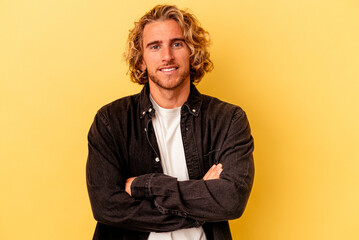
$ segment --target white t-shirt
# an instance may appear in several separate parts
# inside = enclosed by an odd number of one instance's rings
[[[161,162],[164,174],[175,177],[180,181],[189,180],[181,133],[180,124],[180,117],[181,107],[170,109],[162,108],[150,97],[152,103],[155,110],[155,115],[152,119],[152,121],[158,144],[160,152]],[[182,229],[171,232],[164,232],[160,233],[156,232],[151,232],[149,236],[148,240],[206,240],[206,237],[202,227],[194,228]]]

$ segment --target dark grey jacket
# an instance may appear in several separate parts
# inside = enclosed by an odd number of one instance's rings
[[[110,239],[146,239],[151,231],[163,232],[185,228],[203,226],[208,240],[232,239],[227,220],[239,218],[244,211],[252,186],[254,174],[254,167],[252,154],[254,146],[247,117],[243,110],[239,107],[199,93],[193,84],[187,102],[182,106],[180,126],[190,181],[179,181],[175,178],[163,174],[159,151],[151,119],[155,113],[149,98],[149,86],[145,85],[141,93],[120,99],[101,108],[96,115],[88,135],[89,151],[86,173],[88,190],[94,217],[98,222],[93,239],[105,240]],[[222,163],[223,169],[220,179],[205,181],[201,179],[214,163]],[[124,191],[126,178],[138,176],[131,185],[132,197]]]

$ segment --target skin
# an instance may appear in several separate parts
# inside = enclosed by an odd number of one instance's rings
[[[190,88],[190,50],[185,42],[182,29],[175,20],[166,20],[164,21],[157,21],[146,25],[143,32],[143,55],[142,70],[147,70],[149,78],[150,92],[155,101],[163,108],[174,108],[182,106],[189,96]]]
[[[150,93],[153,98],[161,107],[170,109],[182,106],[188,98],[190,91],[190,50],[185,42],[182,29],[175,20],[167,20],[163,21],[157,21],[146,25],[143,32],[143,61],[141,65],[141,70],[147,70],[149,78]],[[202,179],[206,181],[209,180],[219,179],[222,171],[222,163],[211,167]],[[136,177],[132,177],[126,180],[125,191],[131,196],[131,184]]]

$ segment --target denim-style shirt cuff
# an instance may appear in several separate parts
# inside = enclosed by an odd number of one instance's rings
[[[135,178],[131,185],[131,193],[132,197],[139,199],[150,199],[152,198],[151,189],[151,181],[155,174],[151,173],[153,174],[146,174],[139,176]]]

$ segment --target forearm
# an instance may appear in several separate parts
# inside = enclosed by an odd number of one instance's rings
[[[204,182],[205,181],[220,179],[220,175],[223,170],[222,168],[222,164],[217,164],[219,165],[213,165],[208,171],[203,178]],[[175,212],[175,216],[176,215],[184,216],[188,216],[187,215],[186,211],[182,208],[182,210],[178,209],[175,211],[175,209],[168,209],[167,213],[166,210],[162,207],[160,207],[161,204],[157,204],[158,208],[165,214],[170,214],[174,212]],[[127,178],[126,183],[125,190],[128,194],[132,196],[131,186],[133,181],[137,178],[136,177],[132,177],[128,179]],[[152,185],[151,180],[154,178],[150,176],[145,181],[145,187],[147,184],[147,190],[150,185]],[[137,194],[141,194],[141,192],[142,192],[146,193],[146,189],[144,190],[135,185],[134,188],[136,188],[135,191],[135,196],[137,190]],[[208,221],[213,218],[216,216],[208,216],[209,219],[202,219]],[[211,211],[215,213],[219,213],[222,211]],[[225,218],[229,218],[228,214],[225,214]],[[177,200],[178,202],[178,199],[174,198],[172,198],[173,201]],[[193,209],[198,209],[198,207],[193,206]],[[215,210],[212,206],[210,210]],[[222,219],[219,215],[219,220],[222,220],[223,216]],[[176,204],[176,206],[180,206],[180,204]],[[201,217],[204,214],[200,214]],[[170,180],[174,180],[173,178]],[[141,197],[139,196],[137,195],[137,197]],[[165,175],[162,176],[166,177]],[[150,198],[150,196],[147,197]],[[182,194],[185,195],[187,194]],[[147,196],[142,196],[145,197]],[[208,197],[207,200],[209,199]]]
[[[97,152],[90,143],[90,148],[87,166],[87,186],[94,217],[98,221],[102,223],[127,229],[147,232],[154,231],[158,232],[165,231],[172,231],[183,228],[194,227],[199,227],[200,223],[192,219],[182,216],[178,216],[170,214],[165,214],[159,211],[153,202],[145,199],[139,200],[132,197],[125,191],[125,181],[119,169],[114,165],[109,163],[109,160]]]
[[[186,216],[201,221],[211,222],[218,221],[223,221],[238,218],[243,212],[247,202],[251,187],[251,181],[247,184],[239,185],[235,184],[231,181],[225,179],[211,180],[206,181],[202,180],[177,181],[177,179],[161,174],[148,174],[139,177],[133,182],[132,189],[132,193],[135,198],[152,200],[158,208],[164,214],[172,214],[176,216]]]
[[[136,200],[127,194],[123,189],[117,188],[107,188],[103,186],[94,186],[89,184],[88,187],[94,218],[98,221],[102,223],[127,229],[148,232],[154,231],[158,232],[167,231],[174,231],[182,228],[197,227],[201,225],[201,223],[192,219],[184,217],[161,213],[153,204],[151,201],[145,200]]]

